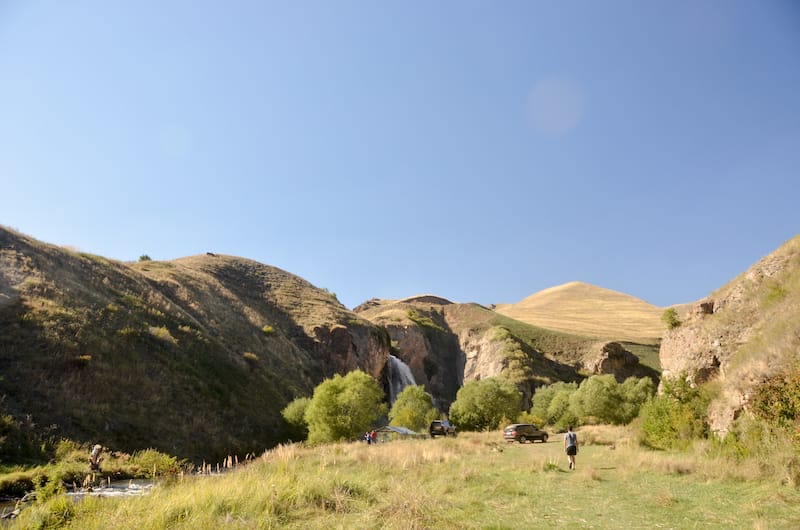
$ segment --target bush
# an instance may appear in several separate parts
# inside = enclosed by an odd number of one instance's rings
[[[356,370],[343,377],[337,374],[331,379],[327,379],[315,388],[313,396],[305,414],[309,430],[309,442],[318,443],[357,439],[367,430],[371,428],[376,420],[386,413],[386,406],[383,402],[384,394],[376,380],[364,372]]]
[[[697,424],[697,420],[690,405],[680,402],[669,396],[658,396],[647,403],[642,407],[641,414],[642,442],[647,446],[658,449],[684,449],[688,447],[693,439],[703,431]]]
[[[6,414],[0,408],[0,464],[12,463],[16,464],[29,463],[37,463],[45,461],[49,458],[47,442],[51,429],[44,431],[34,423],[33,418],[29,415],[20,420]]]
[[[775,377],[766,381],[757,387],[752,398],[752,408],[758,416],[782,428],[789,429],[797,429],[800,425],[800,370],[788,374]]]
[[[640,411],[643,444],[660,449],[686,449],[693,439],[706,437],[708,432],[707,413],[710,397],[689,384],[684,374],[676,378],[662,380],[663,393],[647,402]]]
[[[150,255],[144,254],[139,257],[139,261],[142,262],[147,261],[151,261]]]
[[[252,365],[258,364],[259,360],[259,359],[258,355],[252,352],[248,351],[242,353],[242,355],[246,362],[247,362]]]
[[[681,322],[678,317],[677,312],[674,308],[668,308],[664,310],[661,316],[661,321],[666,325],[669,330],[675,329],[681,325]]]
[[[295,441],[301,441],[308,439],[308,424],[305,418],[306,411],[311,402],[311,398],[305,397],[297,397],[286,406],[281,413],[287,425],[287,429],[289,438]]]
[[[494,377],[468,382],[458,391],[456,401],[452,404],[449,412],[451,422],[462,430],[480,431],[498,429],[502,421],[515,421],[520,412],[520,402],[521,394],[512,383],[503,378]]]
[[[266,324],[262,327],[262,332],[266,335],[271,335],[275,333],[275,329],[270,325]]]
[[[622,425],[631,422],[638,414],[641,407],[654,393],[654,383],[648,378],[628,378],[621,386],[616,380],[615,376],[609,374],[592,376],[583,382],[577,391],[570,398],[570,406],[573,413],[585,423],[600,423]]]
[[[390,425],[405,427],[417,432],[421,432],[425,430],[431,421],[439,417],[439,413],[434,406],[431,395],[426,392],[423,386],[408,386],[398,395],[389,413]]]
[[[558,382],[551,385],[544,386],[536,389],[532,399],[532,407],[530,413],[533,416],[541,419],[541,423],[549,425],[554,425],[561,422],[561,416],[568,410],[564,408],[563,403],[569,404],[569,396],[578,390],[578,385],[575,383]],[[557,394],[564,394],[564,396],[560,397],[556,406],[551,409],[551,405]]]
[[[177,474],[180,470],[180,463],[177,458],[151,448],[141,451],[135,452],[130,459],[130,464],[134,472],[138,476],[143,476],[147,478],[152,478],[160,475]]]

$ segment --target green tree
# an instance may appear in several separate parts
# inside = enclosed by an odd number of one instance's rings
[[[426,392],[423,386],[408,386],[398,395],[389,413],[390,424],[394,426],[400,426],[405,427],[417,432],[424,431],[432,420],[438,417],[439,413],[434,406],[431,395]]]
[[[698,388],[691,386],[684,373],[677,377],[662,380],[663,392],[649,401],[641,409],[640,414],[642,434],[642,440],[645,444],[658,449],[686,448],[692,439],[706,436],[708,429],[706,414],[710,397],[702,394]]]
[[[626,424],[631,422],[639,415],[641,408],[655,393],[655,385],[652,379],[648,377],[639,378],[633,377],[629,377],[620,385],[619,390],[622,396],[623,400],[622,410],[620,412],[620,417],[621,423]]]
[[[288,427],[287,432],[291,440],[300,441],[308,439],[308,424],[305,418],[306,411],[311,402],[311,398],[307,397],[298,397],[289,403],[282,411],[282,415]]]
[[[309,431],[308,441],[313,444],[358,438],[365,431],[372,427],[375,421],[386,413],[387,406],[383,403],[384,393],[375,379],[361,371],[353,371],[343,377],[337,374],[331,379],[327,379],[315,388],[311,402],[306,410],[305,417]]]
[[[648,446],[659,449],[685,448],[698,433],[696,419],[691,406],[685,403],[681,403],[670,396],[662,395],[653,399],[644,405],[641,410],[642,441]]]
[[[661,317],[662,322],[666,325],[668,329],[672,330],[681,325],[681,321],[678,317],[677,312],[675,308],[668,308],[663,311]]]
[[[640,408],[653,393],[655,387],[649,378],[640,379],[633,377],[629,378],[622,384],[618,383],[614,375],[608,374],[593,376],[583,381],[578,390],[570,399],[570,404],[572,411],[584,423],[626,424],[633,420],[638,414]]]
[[[575,383],[558,382],[551,385],[540,387],[535,391],[532,400],[531,416],[538,418],[543,424],[553,425],[559,420],[562,413],[562,407],[555,407],[550,411],[551,404],[557,394],[564,393],[567,398],[566,402],[567,406],[569,395],[578,390],[578,385]],[[563,401],[562,397],[559,401]]]
[[[619,386],[614,375],[608,374],[606,375],[595,375],[583,381],[576,392],[570,397],[570,407],[577,416],[582,419],[582,423],[600,423],[617,424],[621,423],[619,416],[623,403],[619,390]]]
[[[514,421],[520,412],[520,404],[521,394],[512,383],[502,378],[494,377],[481,380],[471,381],[465,384],[457,393],[456,400],[451,406],[449,414],[451,422],[462,430],[470,430],[477,431],[497,429],[503,420]]]
[[[547,409],[547,414],[552,420],[553,427],[557,430],[565,430],[568,426],[580,424],[579,419],[570,406],[570,399],[575,392],[564,388],[557,390]]]

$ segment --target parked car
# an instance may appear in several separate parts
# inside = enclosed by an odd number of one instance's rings
[[[430,435],[434,438],[437,436],[457,436],[456,427],[452,425],[446,420],[435,420],[430,423],[429,430]]]
[[[548,433],[539,429],[536,425],[530,424],[512,424],[504,428],[503,433],[504,439],[507,441],[512,442],[516,441],[520,443],[524,443],[528,441],[532,442],[537,439],[544,443],[548,440]]]

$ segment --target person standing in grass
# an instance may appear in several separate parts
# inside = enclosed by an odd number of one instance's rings
[[[569,467],[572,471],[575,467],[575,457],[577,453],[577,436],[575,432],[573,432],[573,427],[569,425],[568,431],[564,437],[564,443],[565,451],[568,457],[569,463]]]

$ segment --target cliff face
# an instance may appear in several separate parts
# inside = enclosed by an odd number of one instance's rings
[[[502,316],[476,304],[455,304],[441,298],[427,295],[398,301],[384,300],[372,300],[354,309],[359,315],[385,328],[390,336],[394,354],[409,366],[417,384],[423,385],[434,398],[435,404],[440,410],[446,411],[455,399],[458,390],[465,382],[502,375],[515,383],[522,394],[522,408],[528,408],[533,393],[538,386],[562,380],[578,380],[577,366],[562,363],[543,352],[547,345],[559,344],[568,348],[588,347],[591,341],[586,339],[553,343],[548,332]],[[510,331],[517,326],[523,331]],[[540,341],[545,347],[536,346]]]
[[[310,394],[324,378],[358,369],[382,378],[391,346],[386,332],[347,310],[330,294],[285,271],[242,258],[210,254],[165,262],[145,261],[127,264],[51,246],[0,227],[0,375],[0,412],[22,417],[30,414],[38,425],[56,425],[56,434],[127,450],[153,447],[186,457],[211,458],[237,451],[259,451],[282,440],[281,409],[294,397]]]
[[[660,354],[664,378],[684,376],[691,382],[698,384],[717,379],[723,384],[721,394],[711,405],[709,412],[711,426],[718,433],[725,434],[734,418],[747,407],[753,389],[770,377],[790,371],[800,347],[800,237],[795,237],[706,299],[696,304],[682,323],[663,337]]]

